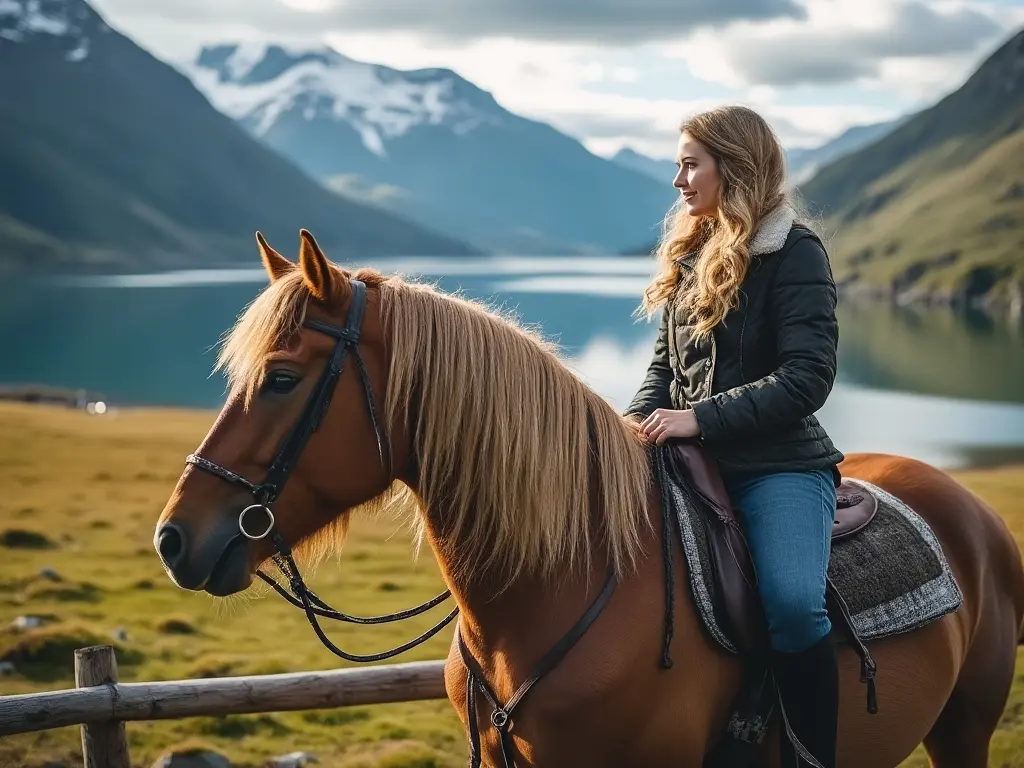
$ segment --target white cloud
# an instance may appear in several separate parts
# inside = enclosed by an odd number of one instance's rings
[[[736,23],[721,30],[694,33],[686,42],[670,46],[653,44],[611,61],[609,49],[585,44],[530,41],[511,37],[448,45],[411,34],[338,34],[329,39],[345,53],[399,67],[448,66],[492,93],[509,110],[547,122],[580,139],[594,152],[609,155],[626,145],[659,158],[672,156],[679,124],[686,115],[724,103],[743,103],[762,112],[789,147],[819,144],[853,125],[890,119],[954,89],[979,61],[979,39],[992,39],[999,29],[988,7],[960,2],[937,2],[927,7],[914,0],[807,0],[807,17]],[[856,98],[818,103],[811,97],[802,103],[786,97],[790,80],[854,80],[862,90],[895,94],[888,104]],[[694,77],[732,89],[737,95],[690,96]],[[658,59],[663,96],[630,95],[639,84],[647,95],[652,91],[647,64]],[[894,109],[893,100],[907,105],[904,110]]]
[[[686,98],[692,78],[681,61],[672,73],[662,69],[661,76],[666,78],[665,97],[657,98],[629,95],[631,83],[622,87],[620,69],[631,70],[629,75],[639,81],[641,68],[601,64],[602,49],[589,46],[501,39],[451,46],[427,41],[405,33],[377,34],[355,33],[329,35],[329,42],[347,55],[399,68],[449,67],[491,93],[505,108],[524,116],[548,122],[566,133],[582,138],[590,150],[608,156],[626,144],[655,157],[673,156],[680,122],[692,113],[727,103],[742,103],[761,111],[789,146],[820,143],[855,123],[889,119],[888,111],[856,104],[838,105],[779,106],[778,89],[767,87],[751,88],[742,99],[718,97]]]
[[[977,55],[1007,32],[1007,17],[965,2],[923,3],[918,0],[808,0],[806,19],[778,19],[758,24],[742,22],[714,32],[700,31],[683,43],[662,48],[667,56],[685,59],[693,73],[703,79],[733,87],[765,85],[783,87],[807,84],[832,85],[851,83],[932,92],[937,83],[948,83],[951,74],[976,63]],[[908,83],[906,75],[916,76]]]
[[[956,89],[974,70],[979,62],[975,55],[921,57],[913,59],[888,59],[880,62],[877,77],[865,83],[864,87],[871,90],[884,90],[896,92],[911,103],[924,105],[935,101],[936,97]]]
[[[519,115],[547,122],[564,132],[584,139],[591,149],[610,147],[612,152],[625,141],[661,156],[673,154],[678,126],[685,112],[716,105],[715,99],[691,100],[668,98],[651,98],[628,95],[630,80],[636,82],[640,76],[636,67],[604,64],[601,50],[592,46],[523,41],[505,38],[458,45],[445,45],[402,33],[379,34],[354,33],[329,35],[331,45],[350,56],[402,69],[433,66],[450,68],[495,96],[502,106]],[[686,79],[685,67],[679,65],[679,78]],[[605,89],[610,85],[626,91]]]
[[[639,72],[635,67],[621,66],[612,69],[610,73],[610,78],[612,82],[625,84],[636,83],[639,79]]]
[[[650,360],[655,330],[653,326],[648,326],[648,338],[643,341],[630,345],[612,339],[599,336],[592,339],[576,356],[564,358],[566,363],[585,383],[603,396],[618,410],[626,408],[634,396]]]
[[[281,3],[287,7],[303,12],[312,13],[321,13],[331,10],[335,4],[333,0],[280,0]]]
[[[448,67],[489,92],[510,111],[545,122],[582,140],[592,151],[609,155],[625,145],[660,158],[673,154],[679,122],[688,114],[725,103],[743,103],[762,112],[789,147],[820,143],[852,125],[888,119],[931,102],[958,86],[999,38],[999,28],[1024,23],[1024,0],[775,0],[771,2],[700,0],[686,13],[679,13],[679,0],[642,0],[646,12],[627,0],[572,0],[568,3],[506,0],[442,0],[438,3],[406,2],[406,13],[397,14],[394,0],[271,0],[93,0],[113,24],[165,59],[192,53],[201,43],[267,41],[311,47],[327,42],[349,57],[404,69]],[[792,83],[811,80],[820,84],[811,88],[792,88]],[[640,43],[644,40],[663,40],[670,34],[684,41]],[[720,26],[713,32],[699,28],[705,22]]]
[[[758,21],[782,17],[799,18],[805,13],[799,0],[688,0],[683,8],[677,0],[490,0],[363,0],[347,0],[334,3],[333,12],[327,15],[340,25],[360,29],[410,30],[447,40],[477,39],[511,34],[521,39],[585,42],[619,46],[673,38],[698,28],[717,27],[739,19]]]
[[[293,35],[317,35],[325,31],[408,32],[438,41],[461,42],[512,35],[521,40],[594,43],[617,47],[626,47],[653,40],[673,39],[698,28],[718,27],[739,19],[758,21],[783,17],[800,18],[804,13],[800,0],[687,0],[683,9],[678,0],[219,0],[100,0],[99,7],[124,19],[162,17],[208,30],[224,23],[241,22],[264,33],[289,37]]]

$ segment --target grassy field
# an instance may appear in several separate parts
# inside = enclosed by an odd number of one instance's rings
[[[151,546],[154,522],[182,468],[183,458],[198,442],[211,422],[211,413],[155,410],[122,412],[112,417],[92,417],[68,410],[0,403],[0,614],[0,657],[17,659],[18,675],[0,677],[0,695],[73,686],[72,649],[102,641],[118,645],[121,680],[152,680],[323,669],[343,665],[321,647],[301,615],[277,597],[222,601],[178,590],[166,578]],[[260,766],[268,757],[302,749],[318,755],[321,766],[415,768],[465,765],[465,738],[447,701],[336,710],[130,724],[127,729],[135,765],[148,766],[167,749],[187,743],[204,744],[230,757],[237,766]],[[414,604],[444,588],[429,554],[414,562],[410,536],[395,523],[360,520],[338,565],[327,562],[310,582],[313,589],[353,613],[379,613]],[[0,766],[82,765],[77,727],[0,740]],[[1024,541],[1024,468],[962,473],[959,478],[996,506]],[[368,653],[391,646],[418,633],[444,613],[440,607],[428,616],[401,626],[331,628],[331,636],[348,651]],[[993,751],[992,766],[1024,766],[1024,677],[1019,676]],[[451,633],[447,630],[402,660],[444,657]],[[9,626],[18,615],[44,616],[49,622],[40,629],[17,631]],[[927,766],[921,753],[908,760],[907,766]],[[120,628],[127,633],[126,641],[113,640]],[[52,568],[57,578],[40,572]]]

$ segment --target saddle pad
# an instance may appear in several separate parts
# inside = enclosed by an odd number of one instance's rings
[[[879,506],[875,519],[863,530],[854,536],[834,542],[829,564],[829,575],[847,603],[857,634],[864,640],[878,639],[914,630],[958,609],[962,601],[962,594],[938,541],[928,524],[905,503],[878,486],[856,478],[847,478],[878,498]]]
[[[877,486],[854,478],[848,478],[879,498],[879,507],[875,519],[859,533],[833,542],[828,574],[848,605],[854,630],[863,641],[875,640],[919,628],[957,609],[962,602],[962,595],[938,542],[928,525],[909,506]],[[678,521],[681,544],[686,560],[691,591],[698,611],[708,632],[717,643],[730,652],[738,653],[737,647],[725,628],[729,626],[719,598],[704,526],[709,524],[704,513],[693,504],[662,451],[656,451],[656,475],[661,479],[663,503],[669,504]]]

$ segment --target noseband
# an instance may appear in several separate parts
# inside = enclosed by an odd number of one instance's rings
[[[260,569],[255,573],[291,604],[302,609],[321,642],[336,655],[353,662],[374,662],[394,657],[428,640],[452,620],[458,612],[457,606],[443,619],[420,636],[391,650],[371,655],[356,655],[345,652],[332,643],[321,629],[317,617],[357,624],[381,624],[414,617],[438,605],[450,596],[450,589],[413,608],[387,615],[368,617],[353,616],[333,609],[307,587],[294,560],[291,549],[278,530],[271,506],[279,497],[307,442],[323,421],[337,383],[343,371],[347,354],[351,351],[362,383],[381,462],[390,479],[393,470],[390,446],[381,425],[366,369],[358,350],[358,343],[366,305],[366,285],[361,281],[351,280],[353,296],[345,326],[336,326],[313,319],[304,320],[303,326],[335,338],[336,346],[297,422],[281,446],[263,481],[259,485],[197,454],[190,454],[185,461],[253,493],[254,503],[241,510],[238,520],[240,534],[254,541],[269,538],[277,550],[272,559],[289,583],[290,591]],[[246,518],[260,511],[266,516],[266,524],[254,532],[246,527]]]

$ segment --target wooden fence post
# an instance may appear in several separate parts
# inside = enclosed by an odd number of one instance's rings
[[[131,768],[124,722],[106,720],[83,724],[81,728],[84,768]],[[108,645],[83,648],[75,650],[75,683],[78,688],[90,687],[117,683],[117,666],[113,647]]]

